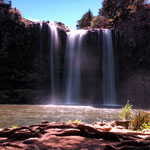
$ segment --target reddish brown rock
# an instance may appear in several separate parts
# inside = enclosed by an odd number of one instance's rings
[[[33,125],[28,127],[23,127],[15,129],[9,129],[7,130],[8,134],[5,134],[6,138],[1,138],[0,136],[0,148],[1,150],[5,149],[12,150],[43,150],[47,149],[48,150],[59,149],[66,150],[64,149],[71,150],[86,150],[91,149],[98,150],[102,150],[106,149],[107,150],[112,149],[116,150],[124,148],[131,147],[136,149],[142,147],[149,148],[150,145],[149,136],[145,138],[145,137],[142,138],[134,134],[138,134],[147,135],[142,133],[130,131],[125,131],[121,132],[121,130],[113,130],[109,132],[105,132],[105,130],[100,130],[91,125],[81,124],[71,124],[66,123],[62,122],[64,123],[58,123]],[[110,123],[104,125],[104,123],[98,123],[100,127],[102,124],[105,128],[106,125],[110,125]],[[7,131],[3,130],[5,131],[0,131],[1,134]]]

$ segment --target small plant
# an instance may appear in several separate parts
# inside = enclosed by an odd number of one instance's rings
[[[149,128],[150,126],[150,113],[146,111],[142,111],[141,109],[135,114],[134,118],[133,118],[131,123],[133,131],[134,130],[141,130],[145,128]]]
[[[14,129],[19,128],[19,126],[13,126],[10,128]]]
[[[119,118],[122,120],[131,120],[132,116],[132,106],[134,105],[130,105],[129,100],[128,100],[126,105],[124,106],[126,107],[123,107],[119,115]]]
[[[82,123],[80,122],[82,121],[77,119],[73,121],[69,120],[69,123]]]
[[[142,129],[150,129],[150,122],[148,123],[146,123],[142,124]]]

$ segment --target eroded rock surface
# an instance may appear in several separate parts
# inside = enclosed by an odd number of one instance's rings
[[[150,145],[150,143],[149,138],[150,134],[139,133],[131,131],[126,130],[126,132],[120,132],[124,129],[116,130],[114,128],[114,124],[112,123],[105,124],[105,126],[111,126],[111,128],[106,130],[106,127],[102,128],[103,125],[104,127],[104,123],[97,123],[97,126],[84,124],[82,123],[68,123],[63,122],[59,123],[45,123],[37,125],[32,125],[28,127],[22,127],[14,129],[5,129],[1,131],[0,132],[0,149],[19,150],[33,150],[31,149],[38,150],[50,150],[54,149],[67,150],[92,149],[103,150],[107,150],[111,149],[118,150],[124,149],[129,147],[130,148],[138,149],[144,147],[148,149]],[[144,137],[140,137],[137,135],[141,134],[145,136]]]

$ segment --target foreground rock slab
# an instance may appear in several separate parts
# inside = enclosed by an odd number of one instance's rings
[[[104,130],[100,125],[90,125],[82,123],[67,123],[63,122],[59,123],[53,123],[43,122],[42,124],[27,126],[29,127],[22,127],[14,129],[5,129],[1,131],[0,132],[0,150],[86,150],[90,149],[93,150],[122,150],[127,149],[131,150],[150,149],[150,135],[148,134],[141,133],[123,130],[123,132],[122,133],[120,129],[115,131],[115,127],[110,127],[110,125],[108,125],[110,130],[108,132],[108,129],[105,124]],[[138,135],[142,135],[142,137],[140,136]]]

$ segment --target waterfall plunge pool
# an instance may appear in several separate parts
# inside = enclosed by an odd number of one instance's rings
[[[3,128],[15,126],[28,126],[32,124],[38,124],[42,121],[57,122],[66,121],[72,120],[73,121],[77,119],[82,121],[83,122],[91,124],[96,121],[105,121],[118,120],[120,109],[116,108],[112,109],[113,108],[96,108],[89,106],[80,106],[52,105],[0,105],[0,128]]]

